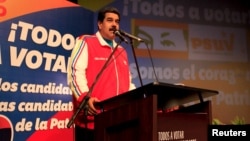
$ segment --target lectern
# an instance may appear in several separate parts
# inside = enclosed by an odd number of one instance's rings
[[[211,109],[211,100],[204,101],[205,98],[218,94],[218,91],[171,84],[159,82],[153,82],[136,89],[98,103],[97,105],[103,112],[95,116],[95,140],[98,141],[176,141],[185,140],[206,141],[207,137],[208,125],[212,122]],[[179,106],[180,108],[172,112],[165,112],[165,110],[174,106]],[[199,101],[197,103],[186,106],[185,104],[195,101]]]

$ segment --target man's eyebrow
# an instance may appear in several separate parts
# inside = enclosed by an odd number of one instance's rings
[[[107,17],[108,20],[115,20],[118,21],[116,20],[120,21],[120,19],[115,19],[111,17]]]
[[[109,17],[106,18],[109,19],[113,19],[115,18]]]

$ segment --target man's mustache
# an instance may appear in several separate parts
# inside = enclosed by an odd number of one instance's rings
[[[110,28],[109,31],[116,31],[118,29],[114,26]]]

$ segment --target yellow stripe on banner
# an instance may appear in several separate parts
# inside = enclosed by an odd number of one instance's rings
[[[155,50],[150,50],[150,55],[151,53],[152,58],[165,58],[180,59],[188,59],[188,53],[186,52],[175,51],[171,51]],[[135,49],[136,56],[141,57],[149,57],[149,54],[147,50],[145,49]]]
[[[135,27],[136,25],[140,26],[144,26],[157,27],[161,27],[165,28],[163,27],[173,28],[187,30],[188,28],[188,24],[177,23],[165,22],[158,21],[146,20],[135,19],[132,21]]]
[[[95,12],[99,10],[109,4],[115,0],[90,0],[92,1],[88,0],[78,0],[78,4],[79,4],[83,7],[92,11]]]

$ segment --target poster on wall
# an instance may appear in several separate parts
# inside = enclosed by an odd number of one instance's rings
[[[109,5],[117,7],[121,12],[121,18],[120,25],[121,29],[138,37],[142,38],[144,42],[135,42],[134,49],[139,63],[139,69],[133,61],[133,56],[130,45],[126,46],[130,60],[130,67],[133,79],[137,86],[140,86],[137,70],[138,68],[144,85],[157,80],[162,82],[174,84],[179,83],[188,86],[210,89],[219,91],[219,95],[211,98],[212,104],[213,120],[220,120],[220,124],[243,124],[250,123],[249,107],[250,103],[250,35],[250,23],[249,6],[243,1],[236,2],[232,0],[226,2],[222,0],[205,1],[199,2],[192,0],[187,1],[183,0],[177,0],[173,1],[169,0],[117,0]],[[151,55],[153,63],[149,60]]]
[[[118,8],[121,14],[120,28],[125,31],[143,39],[146,42],[136,43],[133,48],[128,44],[123,44],[128,53],[133,80],[138,88],[140,85],[137,70],[138,68],[144,84],[157,80],[168,83],[181,83],[187,86],[218,90],[220,92],[218,96],[212,98],[212,105],[213,119],[219,119],[222,124],[231,124],[235,117],[238,122],[250,123],[249,107],[250,103],[250,56],[250,13],[249,9],[237,3],[233,4],[229,2],[204,0],[201,4],[194,0],[187,1],[183,0],[114,0],[104,1],[94,0],[88,3],[83,0],[78,0],[78,5],[65,0],[54,0],[32,1],[24,0],[20,1],[8,0],[1,0],[0,5],[0,139],[10,140],[49,141],[61,139],[68,140],[73,140],[73,130],[66,127],[72,112],[71,93],[67,85],[66,76],[68,58],[77,36],[84,34],[93,34],[96,30],[96,14],[99,9],[105,6],[113,6]],[[139,68],[135,65],[132,50],[134,48],[139,64]],[[149,50],[151,54],[153,63],[151,64]]]
[[[69,140],[73,140],[73,128],[67,128],[67,124],[72,113],[71,92],[68,87],[66,77],[67,69],[67,65],[70,53],[75,43],[76,37],[84,33],[92,33],[92,19],[93,15],[91,11],[87,10],[76,4],[66,1],[59,0],[53,1],[49,0],[37,1],[30,1],[26,0],[20,1],[8,0],[0,1],[0,93],[0,138],[4,141],[18,141],[22,140],[37,141],[52,141],[60,139]]]

